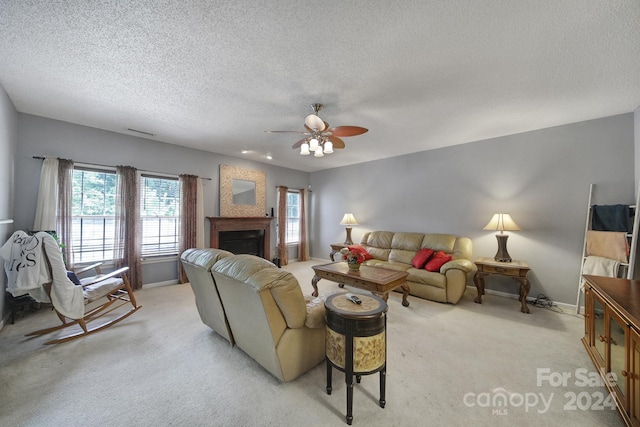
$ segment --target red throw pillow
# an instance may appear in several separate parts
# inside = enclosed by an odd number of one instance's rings
[[[358,244],[354,244],[356,245],[350,245],[346,247],[351,251],[358,252],[363,253],[365,261],[366,260],[373,259],[373,256],[369,254],[363,246]]]
[[[426,264],[424,268],[429,271],[434,272],[439,271],[442,266],[447,262],[452,261],[452,255],[447,255],[442,251],[437,251]]]
[[[423,268],[431,256],[433,255],[434,249],[424,248],[417,252],[412,261],[413,268],[421,269]]]

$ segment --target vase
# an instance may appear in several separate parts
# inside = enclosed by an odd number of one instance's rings
[[[356,271],[358,271],[360,268],[360,263],[356,262],[347,262],[349,270]]]

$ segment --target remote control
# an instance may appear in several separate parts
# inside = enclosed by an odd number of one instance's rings
[[[346,298],[352,302],[356,304],[361,304],[362,301],[355,295],[350,293],[348,293],[347,295],[346,293]]]

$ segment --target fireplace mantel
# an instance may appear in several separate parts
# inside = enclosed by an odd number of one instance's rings
[[[264,255],[265,259],[270,260],[270,253],[271,241],[270,237],[271,225],[271,221],[275,218],[271,217],[207,217],[210,222],[210,248],[219,248],[219,233],[226,231],[257,230],[264,230]]]

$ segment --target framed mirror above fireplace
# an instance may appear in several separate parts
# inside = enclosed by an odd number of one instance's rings
[[[233,166],[225,165],[220,165],[220,217],[263,217],[266,213],[265,186],[265,173],[261,171],[245,169]]]

